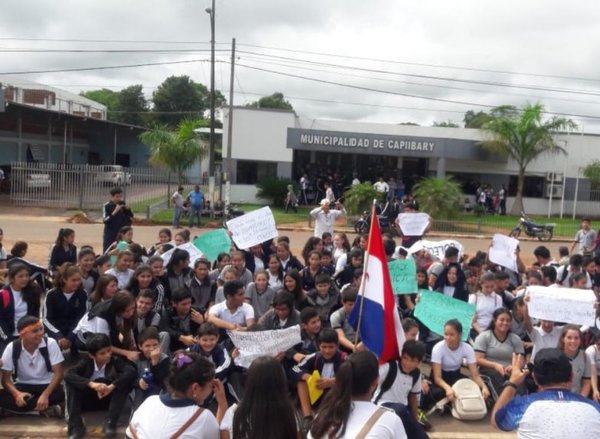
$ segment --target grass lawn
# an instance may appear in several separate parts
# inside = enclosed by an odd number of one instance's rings
[[[302,206],[298,208],[297,214],[290,210],[287,214],[283,208],[271,207],[275,220],[277,224],[286,224],[300,222],[306,222],[308,225],[308,216],[311,208]],[[169,209],[158,213],[152,216],[151,220],[158,224],[171,224],[173,217],[173,209]],[[243,204],[238,207],[246,213],[259,208],[264,207],[264,205],[247,204]],[[185,225],[185,220],[181,222]],[[143,211],[145,213],[145,207]]]
[[[137,214],[146,214],[147,207],[151,205],[152,205],[165,201],[165,196],[159,196],[161,197],[156,197],[151,199],[140,202],[135,202],[131,204],[131,208],[134,213]]]

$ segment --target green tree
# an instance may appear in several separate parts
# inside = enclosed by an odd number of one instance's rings
[[[154,120],[160,123],[165,124],[171,127],[176,127],[182,120],[190,118],[203,118],[204,113],[209,107],[208,102],[209,92],[205,86],[195,82],[185,75],[180,76],[171,76],[165,79],[153,93],[153,102]]]
[[[434,127],[442,127],[455,128],[459,128],[459,125],[454,122],[450,120],[446,121],[438,122],[434,121],[432,125]]]
[[[417,123],[411,122],[402,122],[397,125],[413,126],[421,126]]]
[[[116,120],[114,111],[118,110],[118,101],[119,99],[118,92],[104,88],[103,89],[84,91],[80,92],[80,95],[84,97],[92,100],[106,106],[107,108],[107,118],[110,120]]]
[[[350,214],[359,214],[366,210],[370,210],[374,199],[381,199],[381,194],[373,186],[371,182],[368,181],[360,184],[353,185],[344,192],[344,197],[345,199],[344,206]]]
[[[465,113],[463,121],[465,128],[472,128],[476,129],[478,128],[482,128],[482,126],[493,118],[490,114],[480,111],[476,113],[472,110],[470,110]]]
[[[543,120],[544,107],[540,104],[527,104],[521,109],[511,106],[504,106],[494,109],[491,120],[481,127],[489,134],[490,139],[481,143],[486,149],[509,157],[517,163],[518,169],[517,191],[515,201],[511,209],[511,215],[518,215],[523,209],[523,189],[525,173],[529,164],[543,154],[553,154],[566,152],[555,141],[554,137],[559,131],[567,129],[575,129],[577,125],[570,119],[555,116],[548,120]]]
[[[596,187],[600,187],[600,160],[595,160],[590,163],[583,169],[583,173],[586,178],[590,180],[592,186]]]
[[[285,100],[283,93],[279,92],[276,92],[271,95],[260,98],[258,101],[255,101],[247,105],[247,107],[266,108],[278,109],[293,110],[293,107],[289,101]]]
[[[207,121],[196,119],[184,119],[178,124],[177,129],[173,131],[167,125],[154,125],[152,129],[141,134],[139,137],[142,142],[150,147],[151,152],[150,161],[153,165],[164,167],[177,176],[177,180],[180,185],[184,183],[184,172],[191,167],[203,156],[207,153],[207,145],[201,141],[195,130],[198,128],[207,126]]]
[[[125,123],[137,125],[143,125],[147,122],[145,118],[145,113],[148,112],[148,103],[143,93],[143,89],[142,85],[132,85],[120,91],[117,95],[117,112],[115,115],[115,120]]]
[[[434,177],[421,179],[414,187],[412,191],[420,206],[421,210],[428,213],[432,218],[439,219],[446,219],[454,217],[459,212],[463,196],[460,184],[449,177],[440,178]]]

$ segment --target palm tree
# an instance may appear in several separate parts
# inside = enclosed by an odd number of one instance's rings
[[[544,109],[543,104],[527,104],[520,110],[513,106],[503,106],[495,108],[491,113],[492,118],[481,127],[492,137],[488,140],[481,143],[489,150],[512,158],[518,165],[517,191],[515,201],[511,209],[511,215],[519,215],[523,208],[523,189],[526,170],[529,164],[543,154],[548,153],[552,154],[565,153],[564,149],[556,144],[554,137],[558,132],[567,129],[574,129],[578,126],[570,119],[555,116],[548,120],[542,120]]]
[[[460,184],[449,177],[440,178],[434,177],[422,178],[413,188],[412,191],[420,206],[420,210],[427,213],[432,217],[436,219],[446,219],[454,217],[458,212],[462,203],[462,192]]]
[[[165,125],[157,124],[150,130],[139,135],[140,141],[149,146],[151,151],[150,162],[155,165],[164,167],[175,174],[179,185],[182,185],[184,181],[184,172],[195,164],[207,151],[206,144],[200,140],[195,130],[200,127],[206,126],[206,121],[198,119],[193,120],[189,119],[185,119],[178,124],[176,131],[172,131]]]

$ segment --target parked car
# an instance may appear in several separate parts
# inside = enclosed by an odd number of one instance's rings
[[[122,166],[118,165],[105,165],[101,166],[96,177],[96,181],[100,183],[114,185],[119,186],[124,184],[129,186],[131,183],[131,175],[129,172],[125,172],[125,170]]]
[[[50,189],[52,185],[50,174],[42,171],[37,171],[25,173],[19,172],[16,177],[13,174],[11,165],[1,165],[0,167],[4,172],[4,178],[0,185],[0,191],[6,193],[10,193],[11,186],[14,185],[19,190],[46,189]],[[21,181],[17,181],[16,178],[24,179]]]

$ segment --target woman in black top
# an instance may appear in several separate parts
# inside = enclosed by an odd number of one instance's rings
[[[73,263],[73,264],[77,263],[77,249],[74,244],[75,236],[74,230],[69,228],[61,228],[58,233],[55,243],[51,249],[49,261],[49,268],[51,272],[56,272],[60,266],[67,262]]]

